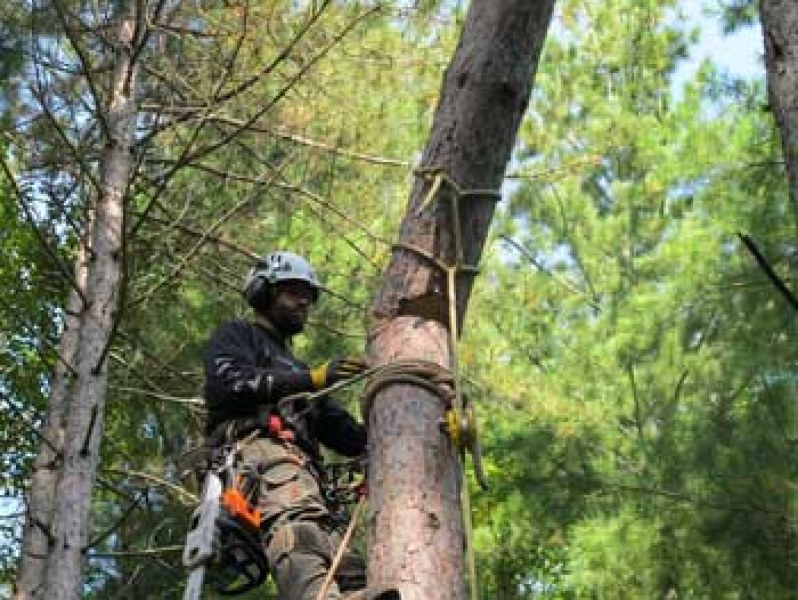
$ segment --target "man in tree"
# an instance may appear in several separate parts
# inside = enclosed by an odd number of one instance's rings
[[[233,320],[219,327],[210,339],[205,362],[205,399],[208,410],[207,434],[213,446],[248,438],[241,448],[240,469],[257,475],[257,507],[262,513],[263,547],[282,600],[315,600],[324,581],[341,538],[319,488],[320,444],[348,457],[360,456],[366,449],[366,429],[327,395],[312,401],[287,399],[300,392],[316,392],[363,372],[366,363],[361,359],[335,359],[311,369],[293,357],[289,345],[291,338],[303,330],[311,307],[319,297],[321,286],[313,267],[303,258],[293,253],[278,251],[264,256],[250,272],[244,295],[254,310],[254,321]],[[365,566],[361,558],[347,552],[324,600],[394,599],[400,596],[365,590]],[[247,437],[257,430],[257,438]]]

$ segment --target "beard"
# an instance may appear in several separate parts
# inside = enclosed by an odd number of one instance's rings
[[[303,331],[307,318],[307,309],[294,309],[281,304],[280,302],[276,302],[270,309],[267,314],[268,319],[279,332],[287,337],[290,337]]]

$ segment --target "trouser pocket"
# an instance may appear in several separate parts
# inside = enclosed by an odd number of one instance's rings
[[[296,452],[279,442],[268,439],[257,439],[242,449],[242,460],[258,479],[258,492],[257,505],[263,516],[264,521],[270,521],[281,515],[304,515],[308,517],[325,517],[328,512],[324,504],[320,487],[306,460]]]

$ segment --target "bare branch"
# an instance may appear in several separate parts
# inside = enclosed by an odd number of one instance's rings
[[[116,391],[140,395],[158,400],[180,404],[202,407],[204,406],[204,400],[200,397],[179,397],[155,392],[139,388],[135,388],[124,386],[112,385],[111,389]]]
[[[537,172],[529,172],[519,171],[506,174],[504,178],[512,180],[552,180],[571,175],[580,171],[583,167],[599,165],[604,157],[598,155],[594,155],[585,157],[567,164],[554,168],[547,169]]]
[[[199,231],[179,221],[168,220],[164,218],[158,217],[150,214],[143,217],[149,220],[178,230],[184,233],[192,236],[206,239],[206,241],[214,243],[229,249],[251,260],[257,260],[260,256],[255,252],[243,247],[219,235],[215,235],[208,231]],[[139,216],[141,212],[136,212],[135,215]]]
[[[254,198],[248,196],[228,210],[209,227],[206,234],[202,236],[186,254],[176,262],[170,273],[145,292],[137,299],[132,301],[131,304],[137,304],[146,301],[158,290],[171,281],[179,277],[187,262],[200,251],[209,240],[209,236],[213,235],[221,226],[249,204],[253,202]],[[255,183],[259,186],[264,186],[268,189],[275,179],[281,175],[282,171],[290,162],[290,156],[269,175],[269,180],[262,177]]]
[[[95,117],[100,124],[106,137],[110,140],[111,134],[109,125],[101,109],[103,102],[102,95],[96,87],[94,79],[94,69],[88,56],[85,52],[75,29],[69,21],[69,18],[74,18],[80,23],[80,18],[68,14],[61,0],[53,0],[53,6],[62,25],[64,31],[80,63],[83,74],[96,108],[95,113]]]
[[[372,232],[362,224],[358,222],[328,200],[313,192],[300,186],[281,181],[274,181],[269,184],[286,191],[297,194],[306,198],[326,210],[327,210],[366,235],[373,241],[386,246],[392,245],[388,240]],[[205,163],[191,163],[189,167],[213,174],[223,179],[262,185],[262,178],[223,170]]]
[[[322,48],[303,65],[271,99],[238,127],[215,142],[198,150],[192,154],[185,156],[185,163],[190,163],[205,157],[227,144],[239,135],[273,108],[308,72],[353,30],[357,24],[372,14],[378,11],[380,7],[374,7],[359,15],[350,22]],[[324,0],[325,6],[329,0]],[[227,100],[224,96],[221,100]]]
[[[189,505],[198,502],[198,497],[181,487],[157,475],[140,471],[130,470],[125,470],[113,468],[103,469],[104,473],[112,474],[137,479],[151,483],[153,483],[171,493],[175,495],[180,502],[185,505]]]
[[[244,92],[273,71],[278,66],[289,57],[297,45],[319,19],[330,4],[330,0],[322,0],[319,6],[311,14],[309,18],[297,32],[289,42],[278,54],[278,55],[259,72],[232,89],[223,94],[217,95],[213,98],[214,102],[225,102],[230,100]],[[308,64],[313,64],[316,59],[311,59]],[[358,17],[352,24],[360,20]],[[304,74],[305,68],[300,72]],[[310,5],[314,9],[314,3]]]
[[[87,554],[87,559],[101,559],[119,557],[155,556],[167,554],[177,554],[183,551],[183,545],[178,546],[168,546],[156,548],[149,548],[137,550],[110,552],[92,552]]]
[[[309,147],[371,164],[395,167],[409,168],[413,165],[407,161],[358,152],[325,142],[317,141],[306,137],[267,127],[260,126],[256,123],[245,125],[244,121],[225,116],[217,116],[210,118],[215,122],[232,125],[237,128],[246,127],[246,131],[257,133],[267,133],[279,138]]]
[[[585,292],[576,287],[565,279],[553,272],[544,265],[526,248],[521,244],[509,236],[502,234],[497,237],[515,249],[537,269],[551,278],[570,292],[575,294],[584,298],[594,310],[599,311],[601,306]]]
[[[45,117],[63,143],[74,160],[80,167],[80,174],[88,179],[97,192],[100,188],[99,182],[95,179],[91,169],[86,164],[85,160],[86,158],[85,153],[79,151],[69,139],[60,123],[51,110],[44,93],[43,88],[43,84],[37,76],[37,87],[31,90],[39,105]]]
[[[133,513],[147,496],[147,490],[143,489],[120,517],[109,527],[103,532],[98,535],[94,540],[90,540],[84,549],[84,552],[98,545],[103,541],[107,539],[111,536],[131,517]]]
[[[798,310],[798,300],[784,282],[777,274],[751,237],[745,234],[739,233],[738,236],[755,259],[762,270],[774,286],[781,294],[794,310]]]

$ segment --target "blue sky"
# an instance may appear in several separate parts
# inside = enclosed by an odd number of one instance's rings
[[[689,22],[698,25],[701,29],[700,43],[691,50],[691,59],[683,62],[674,77],[674,83],[677,88],[694,74],[703,60],[708,57],[721,68],[735,75],[751,79],[764,77],[764,50],[760,26],[749,26],[731,35],[724,35],[719,17],[705,14],[706,9],[718,8],[718,0],[683,0],[681,4],[688,16]]]

